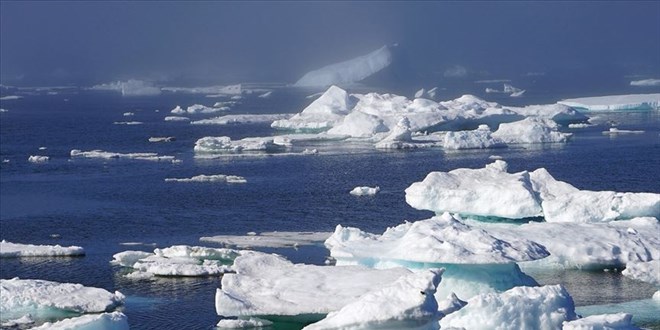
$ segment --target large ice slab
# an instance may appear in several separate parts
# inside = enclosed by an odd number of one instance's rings
[[[131,159],[135,160],[156,161],[162,161],[171,162],[175,161],[175,156],[167,156],[159,155],[156,153],[125,153],[111,152],[100,150],[83,151],[76,149],[72,149],[69,155],[73,158],[84,158],[107,159]]]
[[[302,87],[320,87],[334,85],[350,84],[361,81],[379,71],[390,65],[392,61],[392,54],[389,46],[383,46],[377,50],[365,55],[349,60],[329,65],[307,73],[296,82],[293,86]]]
[[[133,268],[135,272],[128,274],[127,277],[138,278],[147,278],[153,276],[217,276],[232,271],[232,265],[235,259],[244,252],[238,250],[218,248],[212,248],[193,246],[179,245],[161,249],[155,249],[153,253],[138,251],[126,251],[114,254],[112,263],[125,267]]]
[[[293,115],[289,114],[242,114],[238,115],[228,115],[207,119],[192,121],[191,124],[198,125],[218,125],[241,124],[271,124],[277,120],[282,120],[290,118]]]
[[[235,274],[227,274],[223,276],[221,288],[216,291],[215,305],[217,314],[221,316],[315,316],[319,319],[329,312],[336,311],[349,304],[368,292],[378,289],[397,280],[401,276],[410,274],[410,271],[402,268],[396,268],[385,270],[377,270],[355,266],[338,267],[332,266],[318,266],[302,264],[293,264],[280,256],[261,254],[239,256],[234,262]]]
[[[322,245],[325,240],[333,234],[329,232],[265,232],[261,233],[249,233],[243,236],[233,235],[219,235],[207,237],[201,237],[200,241],[217,243],[225,246],[242,248],[253,247],[269,247],[273,248],[296,247],[306,245]]]
[[[325,319],[307,326],[303,329],[310,330],[351,329],[388,328],[409,328],[437,321],[438,313],[438,304],[434,296],[438,285],[441,279],[442,270],[426,270],[401,277],[393,283],[388,284],[381,288],[367,293],[356,300],[337,311],[329,313]]]
[[[78,284],[53,282],[49,281],[13,278],[8,280],[0,279],[0,317],[1,321],[16,319],[29,314],[35,319],[47,318],[53,316],[61,317],[67,313],[99,313],[109,311],[122,304],[124,297],[120,292],[112,293],[100,288],[88,287]]]
[[[625,276],[638,280],[650,283],[660,287],[660,258],[655,260],[644,262],[628,262],[625,268],[622,273]]]
[[[93,314],[70,318],[55,322],[47,322],[40,326],[39,327],[31,328],[31,330],[128,330],[129,328],[128,319],[125,314],[116,311],[111,313]]]
[[[660,109],[660,93],[654,94],[640,94],[618,95],[565,99],[557,103],[572,107],[580,111],[619,111],[642,110],[649,110]]]
[[[82,256],[86,254],[83,248],[78,246],[71,246],[65,247],[58,245],[40,245],[24,244],[7,242],[5,239],[0,242],[0,258],[21,257],[34,257],[67,256]]]
[[[345,116],[352,107],[348,94],[345,90],[333,85],[325,92],[302,111],[288,119],[275,120],[270,126],[280,129],[301,130],[326,130],[333,126]]]
[[[239,140],[233,140],[229,137],[225,136],[219,137],[204,137],[196,141],[194,149],[195,153],[229,153],[252,152],[274,152],[286,150],[286,145],[276,143],[278,142],[277,137],[262,137],[246,138]]]
[[[547,329],[560,329],[564,321],[570,321],[576,319],[573,300],[566,290],[560,285],[533,287],[517,287],[502,293],[489,293],[476,296],[468,300],[466,306],[459,310],[446,316],[439,321],[442,329],[456,328],[461,329]]]

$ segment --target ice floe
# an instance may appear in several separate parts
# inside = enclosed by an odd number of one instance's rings
[[[224,246],[241,248],[256,247],[268,247],[272,248],[295,247],[306,245],[321,245],[333,233],[327,232],[264,232],[262,233],[249,233],[243,236],[233,235],[221,235],[206,237],[201,237],[199,241],[218,243]]]
[[[285,120],[291,117],[291,114],[241,114],[239,115],[228,115],[207,119],[192,121],[191,124],[202,125],[217,125],[240,124],[271,124],[277,120]]]
[[[36,155],[32,155],[28,157],[28,162],[34,163],[36,164],[45,163],[49,162],[50,158],[49,156]]]
[[[564,321],[570,321],[576,319],[573,299],[565,289],[559,285],[538,287],[516,287],[502,293],[488,293],[479,295],[469,299],[466,306],[457,311],[446,316],[440,320],[440,328],[445,329],[560,329]]]
[[[141,251],[126,251],[115,254],[111,263],[125,267],[133,268],[135,271],[126,276],[130,278],[149,278],[153,276],[217,276],[232,271],[232,264],[235,258],[241,255],[242,251],[220,248],[213,248],[194,246],[177,245],[161,249],[155,249],[153,253]],[[256,252],[246,252],[249,253],[258,253]]]
[[[322,320],[302,328],[308,330],[351,329],[368,329],[381,327],[390,328],[406,328],[437,322],[438,312],[438,304],[435,298],[436,288],[441,280],[442,270],[426,270],[400,277],[394,282],[360,296],[357,300],[346,305],[339,310],[331,312]]]
[[[522,96],[525,92],[526,91],[515,87],[510,84],[506,83],[503,84],[503,89],[499,90],[491,88],[486,88],[485,91],[487,93],[500,93],[509,94],[511,98],[512,97],[518,97]]]
[[[190,178],[166,178],[165,181],[168,182],[212,182],[235,183],[245,183],[247,182],[245,178],[240,176],[217,174],[219,175],[200,175],[194,176]]]
[[[361,187],[356,187],[350,191],[350,194],[356,196],[371,196],[375,195],[380,191],[380,187],[376,186],[377,187],[359,186]]]
[[[623,275],[634,279],[650,283],[660,287],[660,258],[655,260],[644,262],[628,262],[625,269],[622,272]]]
[[[167,136],[169,137],[151,137],[147,140],[150,142],[171,142],[176,140],[176,138],[172,136]]]
[[[144,122],[134,121],[115,121],[117,122],[113,122],[113,124],[118,125],[142,125],[143,123]]]
[[[614,220],[631,219],[637,217],[660,217],[660,194],[650,193],[626,193],[607,191],[594,191],[580,190],[567,183],[555,180],[543,167],[532,172],[507,173],[507,162],[497,160],[481,169],[458,169],[447,172],[430,172],[423,181],[414,183],[406,189],[406,202],[414,208],[433,211],[437,213],[449,212],[470,215],[518,219],[543,216],[547,222],[604,222]]]
[[[216,290],[215,306],[217,314],[224,317],[237,316],[303,316],[320,319],[327,313],[339,310],[368,292],[380,289],[404,275],[412,274],[409,270],[398,268],[379,270],[356,266],[337,267],[294,264],[279,256],[263,254],[239,256],[234,262],[235,274],[225,274],[222,279],[221,289]]]
[[[134,116],[135,114],[132,112],[126,112],[122,114],[124,115],[122,116],[126,116],[126,117],[130,116]]]
[[[368,54],[346,61],[329,65],[307,73],[296,82],[293,86],[302,87],[321,87],[339,84],[340,85],[356,83],[374,74],[390,65],[392,61],[392,53],[389,46],[384,46]]]
[[[630,82],[630,85],[633,86],[640,86],[644,87],[655,86],[660,86],[660,79],[644,79],[640,80],[635,80]]]
[[[647,110],[660,109],[660,94],[656,93],[657,94],[640,94],[618,95],[579,98],[571,99],[567,99],[557,102],[572,107],[580,111],[618,111],[641,110]]]
[[[0,97],[0,101],[13,100],[15,100],[23,98],[23,96],[11,95],[6,96]]]
[[[195,153],[235,153],[255,151],[260,152],[275,152],[285,150],[287,146],[283,144],[275,137],[266,137],[246,138],[239,140],[233,140],[225,135],[221,137],[204,137],[196,141],[194,149]]]
[[[128,330],[129,328],[128,319],[125,314],[118,311],[110,313],[94,314],[86,315],[70,318],[55,322],[47,322],[40,326],[30,329],[39,330]]]
[[[263,319],[251,317],[243,319],[222,319],[216,324],[216,328],[225,329],[245,329],[258,328],[269,327],[273,325],[273,322]]]
[[[52,317],[59,318],[65,317],[69,313],[98,313],[110,311],[123,303],[124,297],[120,292],[112,293],[100,288],[88,287],[78,284],[53,282],[49,281],[13,278],[13,279],[0,279],[0,317],[3,323],[7,320],[17,319],[29,314],[36,320],[47,319]]]
[[[606,135],[610,135],[629,134],[642,134],[646,132],[643,130],[623,130],[613,127],[607,131],[603,131],[602,134]]]
[[[85,254],[84,248],[77,246],[71,246],[65,247],[58,245],[37,245],[13,243],[2,240],[0,243],[0,258],[19,257],[32,257],[65,256],[81,256]]]
[[[190,118],[181,116],[167,116],[163,119],[166,121],[176,121],[181,122],[186,121],[186,122],[190,121]]]
[[[163,87],[162,90],[165,91],[177,93],[203,94],[207,94],[216,97],[216,96],[220,97],[224,96],[240,94],[244,92],[242,84],[236,84],[232,85],[215,86],[199,87]]]
[[[123,153],[109,152],[101,150],[83,151],[76,149],[72,149],[69,155],[73,158],[84,158],[107,159],[132,159],[136,160],[157,161],[161,161],[174,162],[176,159],[172,156],[163,156],[156,153]]]
[[[562,328],[564,330],[608,330],[635,330],[640,329],[632,324],[632,315],[625,313],[612,314],[594,315],[570,321],[564,321]]]
[[[161,94],[161,89],[153,85],[153,83],[145,81],[133,79],[125,81],[120,81],[103,84],[96,85],[89,88],[90,90],[105,91],[115,91],[120,92],[124,96],[153,96]]]

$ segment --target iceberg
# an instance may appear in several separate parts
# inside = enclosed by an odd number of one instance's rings
[[[192,114],[204,114],[220,112],[229,110],[230,108],[226,106],[218,107],[210,107],[199,104],[195,104],[193,105],[188,107],[185,111],[185,113]]]
[[[178,245],[161,249],[155,249],[153,253],[138,251],[126,251],[115,254],[111,263],[117,265],[134,269],[135,271],[126,276],[130,278],[149,278],[153,276],[217,276],[232,271],[232,264],[236,258],[244,252],[236,250],[228,249],[222,249],[193,246]]]
[[[301,264],[294,264],[277,255],[259,254],[239,256],[234,262],[235,274],[224,274],[221,287],[216,291],[215,304],[217,314],[224,317],[241,316],[256,316],[261,317],[284,316],[299,317],[309,320],[321,320],[328,312],[337,311],[367,293],[381,288],[395,281],[402,276],[412,274],[409,270],[398,268],[378,270],[357,266],[320,266]]]
[[[101,150],[83,151],[76,149],[72,149],[69,155],[73,158],[82,158],[105,159],[132,159],[136,160],[157,161],[163,161],[174,162],[176,159],[172,156],[162,156],[155,153],[120,153],[103,151]]]
[[[349,192],[351,195],[358,196],[373,196],[377,194],[380,190],[380,187],[376,186],[377,187],[360,186],[362,187],[356,187]]]
[[[161,94],[161,88],[155,87],[152,83],[145,81],[133,79],[125,81],[119,81],[103,84],[96,85],[89,88],[90,90],[103,91],[112,91],[121,92],[122,96],[153,96]]]
[[[446,316],[440,320],[440,328],[445,329],[537,329],[541,330],[559,329],[565,321],[571,321],[577,319],[573,299],[561,285],[552,285],[540,287],[516,287],[502,293],[488,293],[479,295],[469,299],[466,306],[457,311]]]
[[[508,144],[523,144],[546,143],[560,143],[567,142],[573,133],[563,133],[558,131],[558,126],[553,120],[534,117],[528,117],[522,120],[514,122],[500,124],[498,130],[492,133],[492,136]]]
[[[445,133],[444,135],[442,147],[446,150],[477,149],[493,148],[502,147],[506,147],[506,144],[499,139],[493,138],[492,133],[487,125],[480,125],[476,130],[468,131],[450,131]]]
[[[194,149],[195,153],[235,153],[255,151],[262,152],[277,152],[286,149],[286,145],[279,144],[275,137],[247,138],[239,140],[233,140],[225,135],[221,137],[204,137],[196,141]]]
[[[654,94],[640,94],[618,95],[565,99],[557,103],[572,107],[579,111],[620,111],[643,110],[656,110],[660,109],[660,93]]]
[[[13,278],[8,280],[0,278],[0,321],[4,322],[22,317],[29,314],[36,320],[41,320],[66,317],[72,313],[80,314],[85,313],[100,313],[109,311],[123,304],[124,296],[118,292],[112,293],[100,288],[88,287],[78,284],[53,282],[49,281]]]
[[[200,125],[218,125],[241,124],[271,124],[277,120],[284,120],[288,119],[293,115],[289,114],[242,114],[240,115],[227,115],[208,119],[193,121],[192,120],[191,124]]]
[[[37,245],[13,243],[2,240],[0,243],[0,258],[29,257],[45,257],[68,256],[82,256],[86,254],[82,247],[76,246],[63,247],[59,245]]]
[[[621,274],[630,278],[650,283],[660,287],[660,259],[643,262],[627,262],[626,267]]]
[[[346,61],[329,65],[307,73],[296,82],[293,86],[300,87],[323,87],[333,85],[338,85],[351,84],[359,82],[389,66],[392,62],[393,55],[389,46],[384,46],[368,54]]]
[[[212,182],[235,183],[245,183],[247,182],[245,178],[240,176],[217,174],[219,175],[200,175],[194,176],[190,178],[166,178],[164,182]]]
[[[128,330],[129,328],[128,320],[125,314],[117,311],[110,313],[94,314],[64,319],[53,323],[47,322],[38,327],[31,328],[31,330]]]
[[[640,86],[645,87],[656,86],[660,86],[660,79],[641,79],[643,80],[639,80],[631,81],[630,84],[632,86]]]
[[[433,322],[437,325],[438,311],[438,304],[435,298],[436,288],[441,280],[442,270],[427,270],[400,277],[394,282],[383,287],[367,293],[360,297],[355,301],[346,305],[339,310],[331,312],[322,320],[305,327],[304,330],[356,329],[387,328],[409,328]]]
[[[275,248],[295,247],[306,245],[321,245],[333,233],[327,232],[268,232],[258,233],[251,232],[244,236],[230,235],[221,235],[206,237],[201,237],[200,241],[217,243],[224,246],[242,248],[266,247]]]
[[[29,162],[37,164],[46,163],[50,160],[50,157],[48,156],[34,155],[32,155],[28,157],[28,162]]]
[[[348,94],[345,90],[333,85],[324,93],[301,112],[288,119],[276,120],[271,124],[272,128],[295,130],[326,130],[332,127],[346,115],[351,107],[351,102]]]

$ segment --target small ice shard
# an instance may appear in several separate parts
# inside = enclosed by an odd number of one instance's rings
[[[656,86],[660,86],[660,79],[641,79],[643,80],[639,80],[631,81],[630,84],[632,86],[640,86],[645,87]]]
[[[85,254],[83,247],[75,246],[63,247],[59,245],[40,245],[22,244],[7,242],[5,239],[0,242],[0,258],[19,257],[36,257],[59,256],[81,256]]]
[[[362,329],[392,326],[402,328],[437,322],[438,312],[438,304],[435,298],[436,289],[441,280],[442,269],[435,269],[422,271],[403,276],[391,283],[360,296],[357,300],[346,305],[339,310],[331,312],[321,321],[305,326],[304,330],[358,329]]]
[[[207,119],[192,121],[191,124],[200,125],[218,125],[241,124],[271,124],[277,120],[285,120],[291,117],[291,114],[242,114],[240,115],[228,115]]]
[[[465,78],[468,74],[468,69],[461,65],[453,65],[445,70],[443,74],[444,77],[451,78]]]
[[[260,98],[270,98],[271,94],[272,96],[273,91],[270,91],[266,92],[258,96]]]
[[[557,102],[572,107],[579,111],[618,111],[641,110],[649,110],[660,109],[660,94],[656,93],[657,94],[640,94],[616,95],[567,99]]]
[[[0,97],[1,102],[2,101],[11,100],[16,100],[22,98],[23,98],[23,96],[9,95],[7,96]]]
[[[309,149],[307,148],[302,151],[302,154],[307,155],[315,155],[319,153],[318,151],[319,150],[315,148],[313,149]]]
[[[191,120],[187,117],[177,116],[167,116],[163,119],[166,121],[176,121],[181,122],[185,121],[189,121]]]
[[[245,183],[247,182],[245,178],[240,176],[228,175],[224,175],[221,174],[217,175],[200,175],[194,176],[190,178],[166,178],[164,182],[213,182],[234,183]]]
[[[53,323],[47,322],[40,326],[39,327],[31,328],[31,330],[93,330],[129,330],[129,325],[126,315],[118,311],[110,313],[93,314],[64,319]]]
[[[43,146],[42,146],[37,149],[42,151],[44,150],[47,150],[47,147]]]
[[[0,278],[0,316],[3,321],[13,319],[29,314],[36,318],[38,315],[58,313],[63,315],[68,312],[79,313],[99,313],[109,311],[123,303],[124,297],[120,292],[112,293],[100,288],[88,287],[78,284],[53,282],[42,280],[31,280],[15,278],[7,280]]]
[[[196,141],[194,149],[195,153],[235,153],[255,151],[262,152],[276,152],[286,150],[286,145],[278,144],[275,137],[246,138],[239,140],[233,140],[225,135],[221,137],[204,137]]]
[[[0,113],[5,113],[10,111],[8,109],[0,108]]]
[[[469,299],[466,306],[457,311],[446,316],[440,320],[440,328],[445,329],[453,328],[462,329],[533,329],[548,330],[561,328],[564,321],[570,321],[576,319],[575,309],[573,299],[561,285],[538,287],[516,287],[502,293],[488,293],[479,295]]]
[[[265,232],[257,234],[253,232],[244,236],[228,235],[221,235],[206,237],[201,237],[200,241],[217,243],[225,246],[241,248],[266,247],[275,248],[296,247],[306,245],[321,245],[333,233],[327,232]]]
[[[660,260],[652,260],[645,262],[628,262],[625,269],[623,270],[621,274],[630,278],[650,283],[660,287]]]
[[[171,142],[176,140],[176,138],[172,136],[168,136],[170,137],[151,137],[147,140],[150,142]]]
[[[144,122],[134,121],[125,121],[121,122],[118,121],[114,122],[113,123],[113,124],[118,125],[142,125],[143,123]]]
[[[611,127],[608,131],[603,131],[602,134],[609,135],[628,134],[642,134],[646,132],[642,130],[622,130],[615,127]]]
[[[132,116],[136,115],[132,112],[127,112],[123,113],[123,116],[128,117],[128,116]]]
[[[632,323],[632,314],[622,313],[613,314],[593,315],[570,321],[564,321],[562,328],[564,330],[640,330]]]
[[[383,46],[383,47],[368,54],[346,61],[329,65],[307,73],[293,85],[297,87],[323,87],[333,85],[351,84],[361,81],[383,69],[390,65],[392,61],[392,53],[389,46]]]
[[[170,111],[173,114],[186,114],[186,112],[181,106],[177,105],[175,108]]]
[[[520,91],[512,92],[510,95],[510,97],[520,97],[527,91],[525,90],[518,90]]]
[[[72,149],[69,155],[73,158],[81,158],[104,159],[132,159],[136,160],[157,161],[167,161],[172,162],[175,160],[173,156],[162,156],[155,153],[120,153],[103,151],[101,150],[83,151],[76,149]]]
[[[272,326],[273,322],[263,319],[252,317],[241,319],[243,318],[234,319],[222,319],[216,324],[216,328],[225,329],[247,329],[268,327]]]
[[[50,157],[48,156],[35,155],[31,155],[30,157],[29,155],[28,162],[29,162],[37,164],[46,163],[50,160]]]
[[[534,117],[529,117],[522,120],[510,123],[502,123],[496,131],[492,133],[492,137],[496,138],[508,144],[522,144],[545,143],[558,143],[567,142],[573,134],[569,133],[563,133],[558,131],[558,126],[553,120]]]
[[[221,289],[216,290],[215,306],[217,314],[224,317],[239,316],[298,316],[302,315],[323,317],[322,315],[342,308],[370,291],[377,290],[395,281],[403,275],[412,274],[409,270],[398,268],[383,270],[377,270],[356,266],[337,267],[294,264],[278,255],[252,254],[239,257],[234,261],[235,274],[225,274],[222,279]]]
[[[329,87],[327,91],[314,101],[301,112],[288,119],[276,120],[270,125],[274,128],[296,130],[327,130],[333,126],[342,119],[348,113],[351,106],[348,93],[344,90],[334,85]]]
[[[380,187],[376,186],[377,187],[359,186],[361,187],[356,187],[350,191],[350,194],[356,196],[372,196],[376,194],[380,191]]]
[[[425,89],[423,88],[419,90],[414,94],[414,98],[419,98],[423,97],[425,93]]]
[[[232,271],[232,264],[235,258],[241,255],[241,251],[229,249],[221,249],[193,246],[179,245],[161,249],[155,249],[153,254],[141,251],[126,251],[115,254],[111,263],[126,267],[134,268],[137,271],[129,275],[133,277],[140,275],[146,275],[146,277],[154,276],[217,276]]]

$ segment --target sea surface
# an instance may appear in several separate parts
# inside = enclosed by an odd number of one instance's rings
[[[415,210],[405,203],[404,189],[433,171],[446,171],[458,168],[479,168],[493,161],[488,156],[497,155],[508,161],[510,171],[533,170],[544,166],[556,179],[568,182],[581,189],[660,193],[660,115],[658,111],[597,114],[600,122],[615,120],[621,129],[645,130],[643,134],[609,136],[601,133],[607,126],[563,130],[575,133],[571,142],[566,144],[501,149],[446,152],[442,150],[382,151],[366,145],[341,146],[335,143],[311,143],[291,150],[298,153],[306,148],[318,148],[318,155],[256,155],[210,159],[196,158],[192,150],[196,140],[205,136],[228,136],[233,139],[278,134],[266,124],[203,126],[162,120],[176,104],[185,107],[197,103],[209,105],[226,99],[179,93],[148,97],[122,97],[118,94],[76,90],[54,94],[36,93],[17,100],[2,101],[0,107],[9,110],[0,115],[0,238],[17,243],[75,245],[85,247],[86,257],[0,259],[0,277],[6,279],[15,277],[79,283],[121,292],[128,297],[123,308],[132,329],[212,329],[219,319],[214,310],[214,294],[222,278],[160,278],[150,281],[134,281],[121,276],[127,271],[109,263],[115,253],[127,250],[146,250],[178,244],[218,246],[198,241],[203,236],[271,231],[333,231],[336,225],[352,226],[377,233],[402,222],[429,218],[433,213]],[[623,277],[617,272],[587,272],[572,270],[548,270],[530,274],[542,284],[564,283],[578,306],[628,303],[650,298],[655,287]],[[278,88],[269,99],[248,95],[226,114],[299,113],[312,100],[305,98],[309,91]],[[150,152],[177,157],[179,163],[116,159],[107,160],[70,158],[71,149],[123,152]],[[293,261],[323,265],[329,251],[322,247],[304,247],[297,249],[267,249],[282,254]],[[164,182],[166,178],[184,178],[202,174],[221,174],[245,176],[246,184]],[[568,96],[548,93],[525,99],[487,99],[509,105],[551,103]],[[377,196],[358,198],[347,193],[356,186],[381,186]],[[659,310],[640,324],[660,328],[660,308],[648,300],[641,305]],[[42,165],[27,162],[29,155],[49,155],[50,161]],[[148,138],[173,135],[177,140],[167,143],[150,143]],[[455,91],[445,90],[441,100],[461,96]],[[120,121],[141,121],[142,125],[116,125]],[[210,114],[189,116],[196,120],[215,116]],[[302,326],[279,324],[275,328],[298,328]],[[123,117],[124,112],[133,112],[135,116]]]

